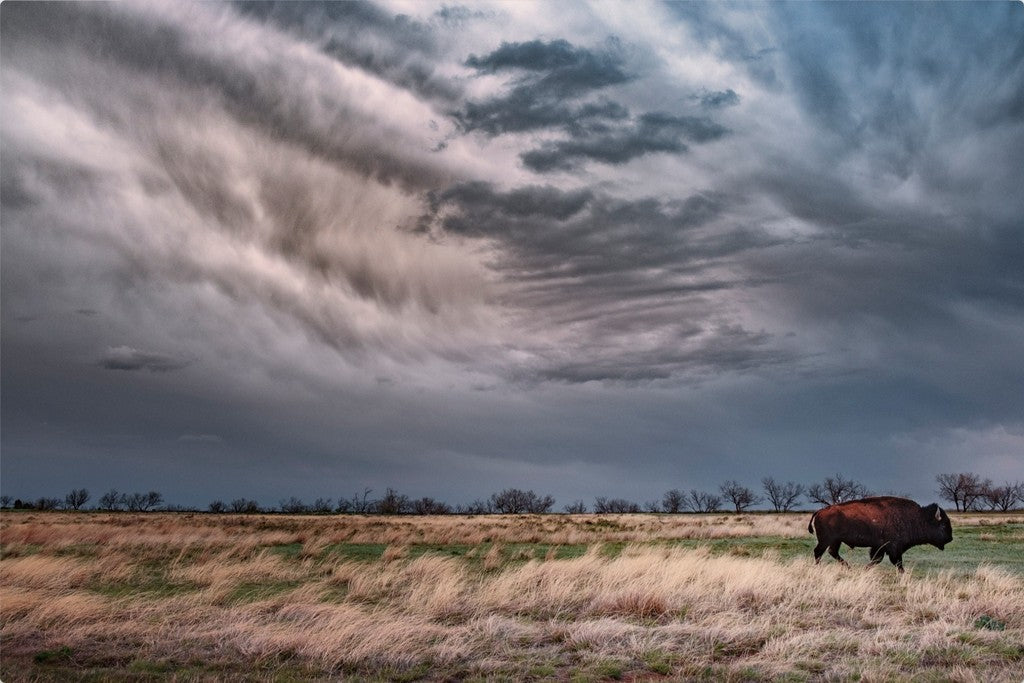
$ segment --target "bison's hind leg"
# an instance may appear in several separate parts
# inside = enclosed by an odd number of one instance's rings
[[[846,561],[839,555],[839,551],[841,543],[841,541],[836,541],[828,546],[828,551],[830,555],[843,565],[847,566]]]
[[[885,557],[885,553],[883,552],[881,547],[871,547],[869,553],[870,565],[877,565]]]
[[[814,556],[815,564],[818,564],[827,547],[827,543],[821,540],[820,539],[813,552]]]

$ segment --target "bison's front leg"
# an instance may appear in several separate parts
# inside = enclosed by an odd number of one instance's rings
[[[881,547],[871,547],[869,554],[869,565],[877,565],[885,557],[885,553],[883,552]]]
[[[900,574],[905,572],[902,558],[903,550],[899,548],[893,548],[888,551],[888,555],[891,563],[897,567]]]

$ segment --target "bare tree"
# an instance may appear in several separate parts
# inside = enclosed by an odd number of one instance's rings
[[[984,492],[984,498],[985,502],[990,509],[1006,512],[1014,508],[1019,503],[1024,502],[1024,483],[1020,482],[1011,483],[1006,481],[1002,486],[989,486]]]
[[[964,498],[964,510],[980,510],[985,503],[987,492],[994,487],[991,479],[986,478],[978,483],[975,487],[968,489]]]
[[[723,497],[734,505],[735,512],[742,512],[763,500],[754,491],[734,480],[728,480],[721,485],[719,489]]]
[[[868,489],[861,483],[851,479],[846,479],[840,474],[836,474],[835,477],[827,477],[821,484],[815,483],[807,489],[807,497],[814,502],[827,506],[861,498],[871,495]]]
[[[397,515],[407,513],[410,509],[410,502],[407,495],[399,494],[395,489],[387,488],[385,494],[380,500],[376,502],[375,510],[378,514],[387,515]]]
[[[243,497],[235,499],[230,502],[230,508],[233,513],[242,513],[251,514],[260,512],[260,508],[257,502],[258,501],[247,499]]]
[[[13,500],[12,496],[8,495],[2,495],[0,498],[0,507],[7,508],[11,506]]]
[[[565,506],[564,511],[568,514],[584,514],[588,512],[587,507],[583,500],[577,500]]]
[[[35,501],[34,506],[36,510],[55,510],[61,507],[62,502],[59,498],[41,497]]]
[[[225,512],[227,509],[227,507],[223,501],[219,500],[214,500],[208,505],[208,509],[210,513],[219,514]]]
[[[347,505],[343,505],[339,497],[339,501],[338,512],[349,512],[357,514],[365,514],[371,512],[375,504],[368,499],[370,493],[372,493],[372,489],[366,488],[361,495],[357,493],[352,496],[352,498],[347,501]]]
[[[120,509],[123,503],[123,495],[119,493],[116,489],[112,489],[99,498],[99,508],[106,510],[116,510]]]
[[[533,514],[545,514],[550,512],[554,506],[556,500],[549,494],[542,496],[533,496],[528,501],[527,512]]]
[[[695,489],[691,489],[686,499],[685,503],[687,508],[696,513],[707,513],[719,511],[721,509],[722,499],[718,496],[710,493],[698,491]]]
[[[598,514],[615,514],[640,513],[640,507],[637,503],[622,499],[609,499],[602,497],[595,498],[594,512]]]
[[[662,510],[667,513],[674,514],[680,513],[684,507],[685,499],[685,495],[678,489],[671,489],[663,495],[661,503]]]
[[[288,499],[279,501],[279,505],[281,512],[289,514],[300,514],[308,512],[309,508],[302,500],[294,496],[293,496]]]
[[[969,510],[979,502],[984,493],[985,483],[978,474],[971,472],[963,472],[959,473],[947,473],[936,475],[936,481],[938,485],[937,493],[944,499],[954,503],[956,510],[961,511]]]
[[[761,482],[769,502],[773,507],[774,511],[779,512],[790,512],[795,506],[797,500],[804,494],[804,489],[802,485],[791,481],[786,482],[785,484],[778,482],[771,477],[764,477]]]
[[[554,499],[551,495],[539,496],[532,490],[525,491],[513,488],[509,488],[498,493],[492,494],[490,501],[493,508],[498,512],[504,514],[520,514],[525,513],[540,514],[549,512],[555,503]]]
[[[457,514],[477,515],[488,514],[493,514],[495,510],[490,499],[485,500],[477,499],[471,503],[464,505],[458,505],[455,510]]]
[[[437,501],[429,497],[425,497],[412,501],[411,506],[413,514],[422,515],[438,515],[449,514],[453,511],[449,505],[441,501]]]
[[[131,494],[121,494],[119,502],[123,505],[130,511],[149,511],[160,505],[163,501],[163,495],[156,491],[150,491],[144,494],[138,492]]]
[[[74,489],[65,495],[65,505],[67,509],[80,510],[83,505],[90,499],[90,495],[87,489],[83,488],[78,489]]]
[[[328,514],[332,512],[332,500],[329,498],[318,497],[311,506],[311,511],[315,514]]]

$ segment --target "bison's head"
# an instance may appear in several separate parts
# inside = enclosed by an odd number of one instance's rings
[[[935,503],[922,508],[925,518],[925,523],[928,530],[928,543],[942,550],[946,544],[952,541],[953,537],[951,523],[949,518],[945,511]]]

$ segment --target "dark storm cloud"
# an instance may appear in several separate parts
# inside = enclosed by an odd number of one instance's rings
[[[546,42],[538,40],[521,43],[504,43],[495,51],[480,57],[472,54],[466,61],[466,65],[484,74],[525,71],[516,82],[519,88],[527,89],[536,96],[572,96],[626,82],[636,77],[626,70],[626,56],[619,40],[610,37],[600,49],[579,48],[564,40]]]
[[[619,40],[609,39],[603,49],[593,50],[574,46],[565,40],[546,42],[504,43],[496,50],[484,56],[470,55],[465,64],[481,74],[513,72],[512,87],[504,94],[481,101],[468,101],[462,109],[452,112],[453,117],[465,132],[479,130],[490,136],[548,128],[586,127],[626,118],[629,111],[621,104],[606,100],[586,103],[573,103],[574,99],[600,89],[632,80],[635,76],[626,70],[626,57]]]
[[[583,160],[593,160],[613,165],[626,163],[645,154],[660,152],[682,153],[689,149],[684,141],[700,143],[717,139],[728,133],[727,129],[706,117],[676,116],[663,112],[650,112],[640,116],[633,125],[624,126],[598,133],[591,129],[575,130],[569,139],[550,142],[538,149],[523,152],[520,157],[526,167],[538,172],[573,169]]]
[[[538,97],[528,89],[515,88],[508,95],[479,102],[467,102],[462,110],[453,115],[464,131],[478,130],[490,136],[551,128],[561,128],[582,138],[591,132],[609,130],[614,123],[628,118],[629,110],[619,103],[604,100],[578,105],[568,104],[566,99]]]
[[[689,348],[685,348],[686,342],[706,331],[696,327],[683,328],[675,331],[665,345],[652,349],[631,349],[605,356],[593,356],[584,359],[562,361],[556,357],[548,366],[538,369],[534,376],[522,378],[573,384],[593,382],[640,383],[676,379],[687,374],[693,380],[721,373],[740,373],[754,369],[762,370],[774,364],[792,362],[792,354],[772,347],[772,336],[763,332],[752,332],[741,327],[723,325],[711,329],[707,339]],[[657,322],[652,327],[661,326]]]
[[[680,153],[688,150],[686,142],[706,142],[719,138],[727,132],[726,128],[705,116],[680,115],[659,111],[646,112],[631,118],[629,108],[607,97],[596,101],[573,101],[592,92],[633,81],[639,76],[627,68],[626,50],[618,39],[609,39],[602,50],[594,50],[577,47],[564,40],[503,43],[499,48],[484,56],[471,55],[465,63],[482,74],[509,73],[518,74],[507,93],[482,101],[470,101],[452,115],[465,132],[479,130],[490,136],[544,129],[560,129],[567,137],[546,142],[542,147],[519,154],[525,167],[538,173],[576,169],[584,160],[616,165],[655,152]],[[701,103],[706,109],[738,103],[738,96],[730,90]]]
[[[715,318],[709,296],[750,285],[746,280],[725,276],[717,268],[748,250],[767,247],[779,241],[760,231],[738,226],[723,232],[709,228],[722,222],[730,199],[713,193],[696,194],[681,200],[642,199],[622,201],[591,190],[563,191],[547,186],[532,186],[503,191],[479,182],[454,187],[432,197],[433,213],[423,221],[446,234],[493,240],[501,246],[492,265],[512,285],[511,302],[534,312],[550,330],[575,330],[572,340],[562,340],[562,349],[535,347],[538,363],[512,370],[515,380],[574,382],[604,381],[629,382],[677,378],[688,372],[744,371],[760,364],[772,364],[786,355],[764,332],[753,332]],[[639,347],[628,340],[642,331],[659,339],[654,346]],[[579,344],[578,352],[565,351]]]
[[[145,370],[153,372],[168,372],[185,368],[190,364],[190,360],[176,358],[167,354],[151,351],[145,351],[124,345],[120,346],[107,348],[97,362],[100,367],[110,370],[130,371]]]
[[[703,259],[728,255],[751,248],[767,246],[773,241],[764,233],[737,226],[723,233],[697,230],[722,216],[728,198],[714,193],[696,194],[681,200],[642,199],[621,200],[590,190],[562,191],[549,186],[531,186],[502,191],[484,182],[459,185],[432,196],[433,215],[424,218],[450,233],[497,239],[515,256],[507,261],[510,267],[534,273],[536,277],[559,279],[585,274],[600,274],[612,271],[642,271],[649,267],[670,265],[683,271]]]
[[[450,102],[459,96],[459,89],[451,80],[435,73],[435,65],[440,52],[430,26],[416,21],[406,15],[395,15],[367,2],[254,2],[242,1],[235,4],[244,15],[275,23],[315,42],[323,52],[346,64],[361,68],[378,75],[399,86],[411,89],[423,96]],[[454,18],[456,13],[453,8],[446,16]]]

